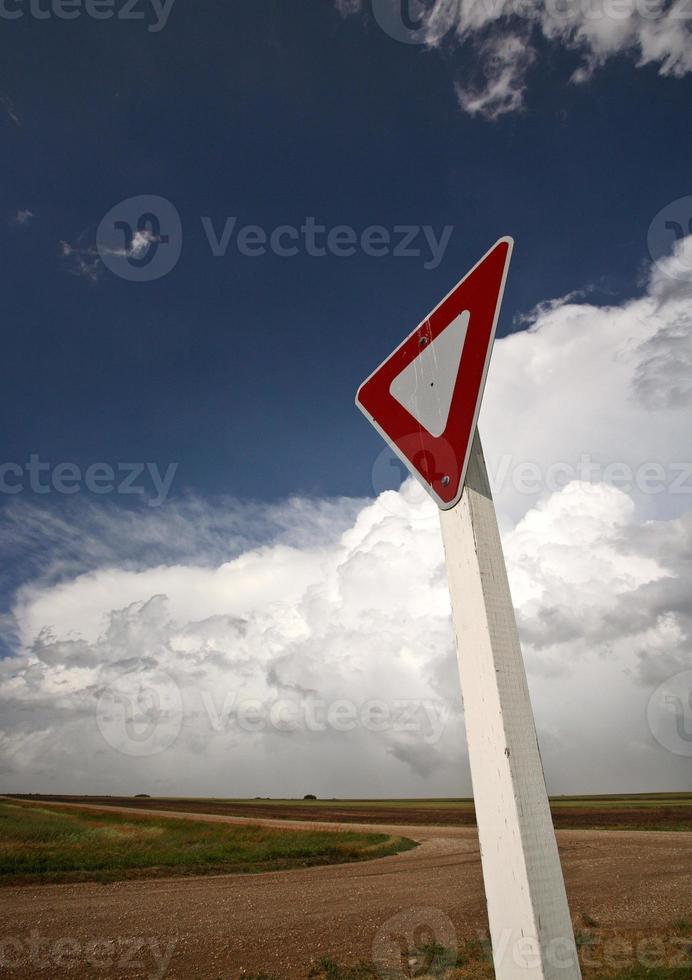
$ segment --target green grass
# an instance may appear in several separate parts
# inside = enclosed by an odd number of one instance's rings
[[[412,840],[376,833],[283,830],[272,828],[82,810],[68,810],[28,804],[0,802],[0,883],[90,880],[110,881],[124,878],[169,875],[267,871],[293,867],[355,861],[393,854],[416,846]]]

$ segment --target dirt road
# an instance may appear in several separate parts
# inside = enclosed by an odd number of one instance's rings
[[[264,972],[284,977],[305,976],[311,959],[329,955],[346,963],[371,958],[379,935],[430,925],[437,932],[451,929],[460,938],[475,936],[486,924],[479,854],[475,830],[463,827],[379,826],[348,824],[348,828],[387,829],[421,841],[419,849],[371,862],[256,875],[134,881],[105,885],[93,884],[10,887],[0,890],[0,953],[4,959],[1,974],[13,977],[155,977],[229,980],[242,974]],[[558,831],[558,839],[573,915],[587,913],[606,927],[638,928],[667,925],[674,919],[690,915],[692,888],[692,833],[593,831]],[[199,815],[198,819],[247,823],[239,818]],[[281,827],[305,825],[282,820]]]

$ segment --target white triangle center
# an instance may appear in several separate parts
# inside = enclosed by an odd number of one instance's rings
[[[390,394],[434,437],[440,437],[446,429],[471,312],[466,310],[450,323],[390,384]]]

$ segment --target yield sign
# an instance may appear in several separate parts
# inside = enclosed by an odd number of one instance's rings
[[[356,404],[443,510],[452,508],[460,499],[489,364],[513,243],[510,237],[500,239],[461,281],[360,387],[356,396]]]

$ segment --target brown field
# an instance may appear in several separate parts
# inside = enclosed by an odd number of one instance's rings
[[[476,823],[473,803],[469,800],[254,800],[93,796],[41,796],[22,797],[44,801],[79,803],[198,814],[338,823],[405,824],[416,826],[442,826],[475,827]],[[692,830],[692,794],[647,794],[628,796],[558,797],[550,800],[555,829]]]

